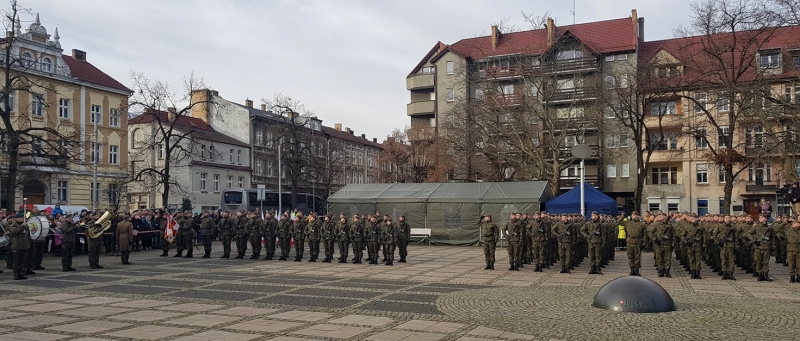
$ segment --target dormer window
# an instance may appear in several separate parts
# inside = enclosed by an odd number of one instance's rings
[[[781,62],[780,53],[777,51],[773,52],[762,52],[759,57],[759,66],[763,69],[767,69],[778,68],[781,66]]]
[[[34,59],[32,54],[28,52],[24,52],[21,57],[21,63],[23,67],[31,67],[33,64]]]
[[[581,50],[568,50],[566,51],[561,51],[557,53],[557,60],[567,60],[578,59],[583,58],[583,51]]]
[[[48,57],[44,57],[46,58],[43,58],[41,63],[40,66],[41,71],[49,73],[52,72],[53,66],[52,60]]]

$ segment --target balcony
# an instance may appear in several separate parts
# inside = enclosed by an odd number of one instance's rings
[[[25,157],[21,157],[20,165],[24,166],[41,167],[54,167],[63,168],[67,167],[67,158],[48,156],[27,156]]]
[[[521,94],[504,94],[506,95],[501,95],[487,96],[487,99],[490,104],[496,106],[512,106],[519,105],[523,102],[524,98]]]
[[[576,177],[562,176],[559,180],[559,188],[563,190],[564,189],[570,189],[576,187],[580,185],[580,177]],[[589,184],[596,188],[600,189],[602,188],[601,184],[597,175],[584,175],[584,181]]]
[[[407,133],[407,136],[410,142],[430,141],[435,139],[435,128],[431,127],[427,127],[425,128],[410,128]]]
[[[559,159],[563,159],[561,160],[572,158],[571,151],[571,147],[559,147],[558,151],[559,155]],[[599,151],[600,149],[599,145],[593,144],[592,144],[587,145],[592,149],[592,155],[586,160],[597,159],[601,156]]]
[[[533,67],[534,72],[544,74],[574,73],[581,72],[593,72],[599,70],[599,64],[596,58],[579,58],[581,59],[558,60],[559,61],[544,62],[539,65]]]
[[[435,110],[435,101],[423,101],[419,102],[415,102],[407,104],[407,115],[410,116],[426,115],[430,115],[434,114]]]
[[[779,183],[776,181],[762,181],[758,180],[756,181],[750,181],[746,182],[745,187],[745,191],[751,194],[774,194],[779,188]]]
[[[519,66],[496,66],[485,69],[479,70],[477,73],[478,77],[482,79],[501,79],[512,78],[522,76],[524,70]]]
[[[434,88],[434,74],[419,74],[408,77],[407,78],[407,90],[417,90],[429,88]]]
[[[585,87],[580,88],[560,89],[553,92],[552,96],[545,101],[551,104],[564,103],[575,101],[580,101],[597,100],[597,89],[593,88]]]

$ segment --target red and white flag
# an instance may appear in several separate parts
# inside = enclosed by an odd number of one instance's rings
[[[174,241],[176,233],[180,226],[177,222],[172,216],[168,214],[167,217],[167,221],[165,229],[163,238],[170,243]]]

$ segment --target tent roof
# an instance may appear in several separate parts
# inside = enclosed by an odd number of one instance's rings
[[[443,202],[461,202],[466,201],[481,202],[508,202],[508,200],[534,202],[543,202],[550,198],[549,187],[545,181],[536,181],[532,182],[518,182],[464,183],[406,183],[384,184],[354,184],[346,186],[329,197],[328,201],[332,203],[359,202],[369,201],[380,202],[422,202],[426,201]]]
[[[588,183],[584,183],[584,197],[586,213],[587,217],[593,211],[597,211],[603,214],[617,215],[617,208],[616,200],[608,196],[592,186]],[[580,187],[577,186],[562,195],[547,202],[546,207],[547,212],[556,214],[563,213],[579,213],[580,209]]]

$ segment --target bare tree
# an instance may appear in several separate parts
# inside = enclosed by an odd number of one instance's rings
[[[51,98],[57,95],[55,84],[35,70],[42,60],[29,59],[19,52],[22,36],[20,21],[20,14],[30,14],[30,10],[20,8],[14,0],[10,8],[2,11],[2,19],[7,35],[0,43],[1,48],[0,65],[2,69],[2,89],[0,89],[0,143],[7,166],[4,172],[5,178],[3,192],[4,200],[8,209],[16,208],[15,193],[20,184],[20,170],[36,173],[38,165],[67,169],[71,163],[81,163],[80,152],[84,146],[80,141],[81,135],[80,128],[66,120],[51,121],[46,114],[47,105],[46,98]],[[22,95],[33,99],[29,105],[18,100]],[[22,169],[24,163],[32,166]]]
[[[125,202],[127,202],[128,187],[134,180],[129,177],[117,177],[110,180],[105,188],[101,191],[100,195],[101,199],[108,203],[110,209],[116,212],[120,210]]]
[[[179,95],[172,92],[167,83],[149,79],[144,74],[133,72],[134,94],[130,101],[130,111],[141,113],[134,119],[148,124],[144,125],[146,137],[140,140],[134,135],[134,147],[140,151],[139,160],[148,159],[138,163],[139,166],[132,170],[134,180],[143,181],[147,186],[156,185],[150,190],[161,189],[162,206],[168,206],[170,193],[176,191],[180,194],[187,193],[186,184],[179,181],[173,176],[173,168],[203,153],[219,156],[219,151],[209,150],[202,150],[197,141],[198,128],[189,123],[193,108],[208,105],[207,100],[191,100],[191,94],[196,90],[204,88],[203,82],[191,75],[184,79],[184,92]],[[156,153],[163,160],[163,164],[154,161]],[[221,116],[222,111],[218,110],[212,114]]]

